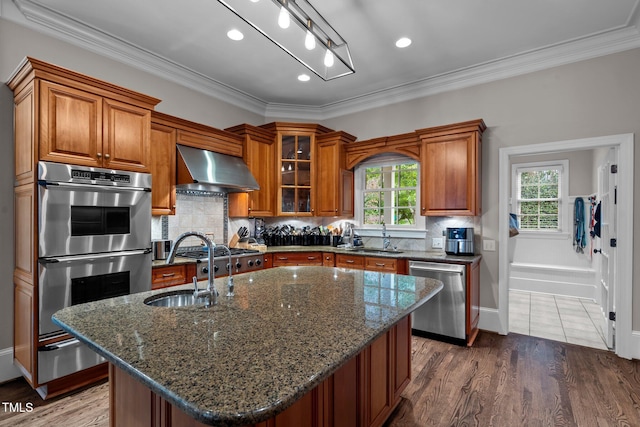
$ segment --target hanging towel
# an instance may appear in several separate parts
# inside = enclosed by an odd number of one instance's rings
[[[591,237],[601,237],[601,202],[598,202],[597,206],[595,210],[593,221],[593,229],[590,233]]]
[[[584,200],[580,197],[576,197],[574,204],[574,240],[573,244],[576,252],[580,253],[584,253],[584,249],[586,246],[585,216],[584,207]]]

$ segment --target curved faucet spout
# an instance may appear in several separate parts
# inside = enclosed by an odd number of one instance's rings
[[[174,264],[177,249],[184,240],[189,237],[196,237],[202,240],[207,247],[208,251],[209,270],[207,275],[208,283],[206,291],[198,291],[196,287],[194,291],[194,296],[197,298],[205,296],[209,297],[212,305],[217,304],[217,292],[214,285],[214,275],[212,266],[214,265],[214,260],[213,260],[215,248],[215,243],[208,237],[205,234],[195,231],[187,232],[180,235],[176,240],[170,251],[166,261],[167,264]]]

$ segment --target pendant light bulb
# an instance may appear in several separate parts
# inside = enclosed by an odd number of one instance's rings
[[[305,39],[305,45],[306,49],[311,50],[315,49],[316,43],[315,38],[309,29],[307,31]]]
[[[330,49],[328,48],[327,48],[324,60],[324,65],[327,67],[332,67],[334,64],[334,56]]]
[[[278,20],[278,24],[281,28],[286,29],[289,27],[290,23],[290,18],[289,13],[285,7],[281,5],[281,7]]]

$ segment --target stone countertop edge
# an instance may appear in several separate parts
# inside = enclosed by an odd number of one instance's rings
[[[346,296],[358,294],[353,292],[360,284],[358,280],[363,281],[362,290],[364,290],[364,270],[351,270],[329,267],[281,267],[236,276],[236,298],[225,300],[226,308],[222,308],[222,302],[217,307],[219,311],[201,311],[197,308],[170,308],[150,307],[144,304],[145,299],[155,295],[186,289],[192,289],[191,285],[184,285],[110,299],[69,307],[54,314],[53,321],[119,368],[123,370],[193,418],[208,425],[233,426],[253,424],[270,419],[290,406],[336,371],[345,363],[387,331],[396,323],[432,297],[442,289],[442,282],[433,279],[417,278],[386,273],[367,273],[394,276],[398,279],[405,277],[412,281],[416,288],[414,300],[402,307],[388,306],[389,318],[375,319],[375,327],[368,326],[365,313],[356,315],[362,317],[362,322],[353,325],[355,331],[346,331],[343,320],[335,320],[344,316],[355,315],[356,309],[366,306],[365,296],[351,304],[342,302],[342,296],[335,298],[334,292],[345,292]],[[272,337],[265,332],[257,339],[262,350],[261,354],[248,354],[249,360],[254,363],[244,367],[254,371],[252,375],[265,375],[272,380],[267,382],[264,378],[247,376],[247,381],[254,380],[250,383],[239,382],[252,390],[237,390],[240,395],[235,397],[241,400],[235,404],[238,409],[244,406],[243,410],[234,411],[227,406],[234,406],[224,399],[224,391],[211,395],[211,384],[217,380],[225,385],[224,381],[230,382],[230,389],[235,390],[236,381],[227,379],[221,372],[228,372],[244,378],[244,372],[239,369],[224,371],[225,363],[229,360],[214,360],[205,364],[212,367],[223,366],[221,370],[212,372],[205,369],[203,374],[196,371],[202,366],[190,366],[191,359],[185,360],[184,355],[200,351],[198,345],[202,345],[202,332],[197,329],[198,323],[206,323],[203,316],[224,316],[219,323],[234,319],[234,315],[242,321],[241,305],[248,301],[258,308],[250,311],[249,319],[260,323],[278,325],[271,318],[281,317],[276,313],[258,312],[257,309],[266,307],[272,309],[274,305],[264,304],[265,295],[273,294],[273,288],[281,286],[290,286],[291,277],[302,270],[310,283],[315,288],[307,289],[308,294],[301,292],[301,288],[293,288],[291,303],[304,305],[301,298],[306,296],[312,301],[305,308],[313,307],[324,299],[340,302],[336,312],[329,316],[320,308],[309,317],[314,319],[297,318],[307,327],[315,325],[319,326],[316,331],[309,331],[302,335],[296,335],[293,327],[291,338],[317,339],[319,347],[314,347],[312,342],[304,342],[291,344],[294,340],[287,337]],[[149,324],[156,328],[156,319],[148,320],[157,313],[159,318],[176,316],[172,322],[190,329],[183,332],[182,341],[167,336],[172,330],[157,331],[162,337],[159,344],[154,348],[154,331],[149,332]],[[156,358],[162,368],[148,365],[144,357],[137,358],[138,353],[142,354],[146,350]],[[271,393],[258,389],[266,386],[277,380],[283,384],[284,392],[274,389]],[[280,372],[273,368],[266,371],[260,371],[260,367],[255,365],[264,365],[268,368],[273,361],[280,365],[287,364],[288,368],[282,367]],[[120,340],[126,341],[129,334],[137,338],[138,342],[129,338],[129,342],[121,345],[124,349],[118,349],[116,334],[120,336]],[[181,385],[180,380],[184,380],[184,372],[194,372],[192,380],[188,385]],[[263,289],[252,283],[253,278],[265,280],[266,294],[261,294]],[[252,326],[251,322],[242,329],[232,330],[234,326],[239,328],[245,325],[233,325],[227,326],[233,331],[245,336],[244,330]],[[334,342],[327,341],[327,336],[330,331],[337,331],[339,335]],[[268,346],[274,342],[279,345],[277,355],[273,355]],[[174,365],[166,365],[166,360],[160,360],[162,355],[169,358],[173,356]],[[215,346],[215,333],[213,337],[208,337],[206,346]],[[326,286],[331,280],[337,281],[340,277],[340,286]],[[250,302],[246,295],[254,290],[256,294]],[[193,323],[180,324],[180,317],[188,319]],[[197,341],[190,344],[195,348],[189,347],[189,338],[198,337]],[[216,279],[216,287],[220,288],[224,280]],[[175,377],[166,378],[165,372],[174,372]],[[193,388],[209,392],[192,394]],[[215,399],[225,400],[225,403],[216,404]],[[342,341],[349,340],[346,351]],[[211,398],[203,403],[201,395]],[[327,346],[318,353],[317,349],[322,345]],[[328,290],[324,292],[332,295],[323,295],[323,285]],[[256,338],[250,333],[244,339]],[[289,382],[281,377],[292,376]],[[214,376],[202,378],[215,373],[221,377]],[[272,297],[271,303],[280,302]],[[317,291],[318,295],[311,295],[311,291]],[[157,326],[161,328],[165,324],[160,322]],[[287,290],[280,289],[280,296]],[[176,379],[177,386],[171,387]],[[236,353],[227,349],[228,354]],[[255,383],[257,390],[250,386]],[[204,282],[200,282],[200,287],[204,287]],[[395,293],[400,294],[399,286]],[[216,412],[212,409],[222,407]],[[291,357],[277,358],[282,355]],[[309,314],[302,308],[303,314]],[[247,354],[253,348],[248,347]],[[224,349],[220,355],[225,356]],[[228,343],[220,343],[223,347]],[[239,368],[236,364],[231,368]],[[165,379],[153,378],[161,376]],[[318,320],[328,320],[323,323]],[[265,399],[269,404],[263,404]],[[248,403],[241,399],[248,399]],[[100,342],[106,340],[107,344]],[[295,380],[301,381],[294,384]],[[112,331],[110,325],[114,325]],[[138,331],[142,337],[138,337]],[[274,375],[280,373],[280,377]]]
[[[382,257],[397,259],[402,259],[431,262],[447,262],[471,264],[481,259],[483,255],[470,255],[466,256],[458,255],[449,255],[443,252],[404,250],[395,251],[363,252],[352,249],[347,249],[330,246],[271,246],[267,248],[266,254],[293,252],[326,252],[338,254],[346,254],[359,256]],[[183,264],[196,263],[196,259],[187,258],[178,256],[175,260],[174,264]],[[152,266],[157,267],[169,266],[165,260],[154,260]],[[366,248],[370,250],[376,248]]]

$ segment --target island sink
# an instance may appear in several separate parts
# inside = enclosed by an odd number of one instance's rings
[[[189,307],[208,307],[212,306],[211,300],[205,297],[197,298],[194,297],[194,292],[190,290],[184,290],[180,291],[174,291],[155,295],[144,300],[144,303],[149,306],[156,307],[166,307],[170,308]]]

